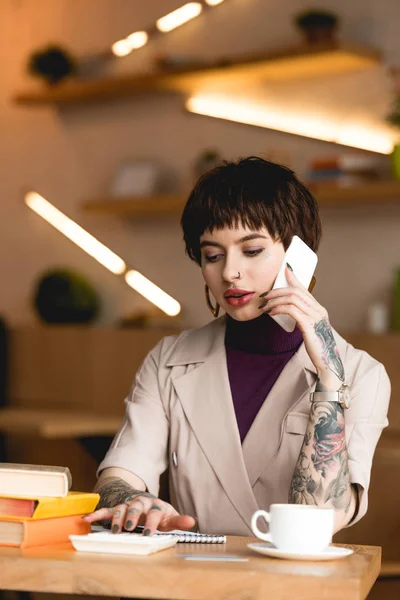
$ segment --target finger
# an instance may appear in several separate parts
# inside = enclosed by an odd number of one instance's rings
[[[148,498],[142,497],[137,497],[133,501],[129,503],[126,513],[124,525],[124,528],[129,531],[134,530],[137,526],[141,518],[145,513],[150,506],[150,502]]]
[[[170,516],[166,521],[163,521],[159,526],[160,531],[170,531],[176,529],[185,530],[189,530],[193,528],[196,524],[196,520],[192,517],[187,515],[181,515],[178,514]]]
[[[261,305],[265,306],[264,302],[269,302],[273,299],[285,297],[289,295],[293,295],[297,296],[312,307],[315,311],[322,315],[326,314],[324,307],[318,303],[311,293],[304,288],[296,287],[293,286],[285,288],[277,288],[266,294],[259,297],[264,297],[264,301]]]
[[[285,314],[291,316],[295,320],[297,324],[301,329],[305,329],[307,325],[307,321],[309,321],[309,317],[306,315],[299,309],[293,305],[285,304],[274,307],[269,313],[271,317],[280,314]]]
[[[153,501],[153,505],[149,508],[144,525],[143,535],[148,536],[153,535],[157,529],[161,521],[164,519],[166,510],[165,505],[162,501]]]
[[[307,291],[311,294],[314,288],[316,283],[316,279],[315,276],[313,276],[310,283]],[[271,289],[264,292],[260,294],[259,298],[264,298],[270,294],[273,290],[272,287]],[[275,288],[277,291],[286,289],[284,288]],[[304,287],[298,288],[299,289],[305,289]]]
[[[296,277],[293,271],[293,269],[289,263],[286,263],[285,276],[289,285],[294,285],[292,286],[298,287],[302,289],[306,289],[304,287]]]
[[[111,527],[111,533],[120,533],[123,527],[123,524],[125,520],[125,516],[128,508],[126,504],[120,504],[113,508],[114,510]]]
[[[112,519],[114,510],[113,508],[102,508],[93,512],[82,517],[86,522],[92,523],[101,520],[107,520]]]
[[[322,318],[311,302],[309,302],[301,296],[293,293],[291,294],[272,299],[267,301],[265,305],[261,305],[262,309],[270,314],[273,309],[279,306],[286,305],[290,305],[295,307],[302,311],[306,315],[314,320],[317,318],[319,319]]]
[[[304,287],[296,277],[292,269],[291,265],[287,262],[286,273],[286,278],[289,284],[290,284],[301,289],[307,291],[311,296],[311,293],[316,283],[316,277],[312,276],[308,289]]]

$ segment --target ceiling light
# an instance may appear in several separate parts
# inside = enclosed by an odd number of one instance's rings
[[[28,192],[25,196],[25,204],[59,231],[114,274],[118,275],[123,273],[126,269],[126,265],[124,261],[76,223],[60,211],[36,192]]]
[[[130,46],[132,50],[140,48],[144,46],[148,41],[149,36],[148,36],[147,32],[143,31],[137,31],[127,36],[126,40]]]
[[[111,49],[114,55],[118,57],[121,57],[129,55],[133,49],[131,44],[127,39],[123,39],[116,42],[112,45]]]
[[[211,6],[215,6],[220,4],[225,0],[205,0],[207,5]]]
[[[216,96],[196,96],[187,100],[186,109],[191,112],[207,116],[266,128],[356,148],[383,154],[391,154],[394,142],[394,136],[386,128],[367,124],[358,125],[343,121],[341,117],[335,119],[328,116],[324,117],[316,117],[310,114],[304,114],[297,110],[283,110],[278,106],[268,107],[247,102],[233,101],[226,97]]]
[[[125,279],[128,285],[148,300],[158,307],[169,316],[175,316],[179,314],[181,310],[180,304],[170,296],[136,270],[130,270],[125,275]]]
[[[159,30],[163,32],[167,32],[172,30],[182,25],[188,21],[196,17],[201,13],[202,9],[202,5],[198,2],[190,2],[161,18],[156,21],[156,25]]]

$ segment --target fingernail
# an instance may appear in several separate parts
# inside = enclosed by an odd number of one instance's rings
[[[129,529],[131,529],[133,525],[132,521],[130,520],[128,520],[126,524],[126,528]]]
[[[151,532],[152,531],[148,528],[144,530],[143,535],[146,536],[150,536]]]
[[[260,309],[264,308],[267,304],[267,301],[264,302],[260,305],[257,307]]]
[[[289,263],[286,263],[287,266],[289,270],[293,272],[293,269]]]
[[[87,519],[85,518],[89,515],[82,515],[81,518],[83,519]]]
[[[259,297],[262,298],[268,295],[269,291],[267,291],[261,294],[260,295]]]
[[[112,528],[112,533],[117,533],[118,531],[118,525],[113,525]]]

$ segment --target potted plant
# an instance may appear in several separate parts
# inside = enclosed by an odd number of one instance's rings
[[[336,32],[339,19],[334,13],[322,10],[310,10],[300,13],[295,16],[295,23],[304,36],[307,43],[312,44],[328,42],[334,42],[336,38]]]
[[[39,279],[36,284],[33,299],[34,306],[41,319],[47,324],[87,324],[93,321],[99,313],[100,301],[96,291],[85,277],[69,269],[57,268],[44,273]]]
[[[199,179],[203,175],[209,170],[215,167],[222,161],[222,157],[219,151],[213,148],[209,148],[202,151],[198,156],[195,162],[194,167],[194,176],[195,180]]]
[[[34,52],[30,57],[28,61],[28,71],[35,76],[42,77],[48,84],[53,85],[58,83],[68,76],[72,75],[76,70],[76,64],[75,60],[70,53],[58,46],[53,45]]]

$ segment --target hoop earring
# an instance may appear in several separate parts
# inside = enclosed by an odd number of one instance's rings
[[[220,306],[217,302],[215,306],[215,308],[212,304],[210,298],[209,288],[207,284],[205,284],[205,293],[206,301],[207,305],[214,317],[215,318],[217,318],[219,314]]]

